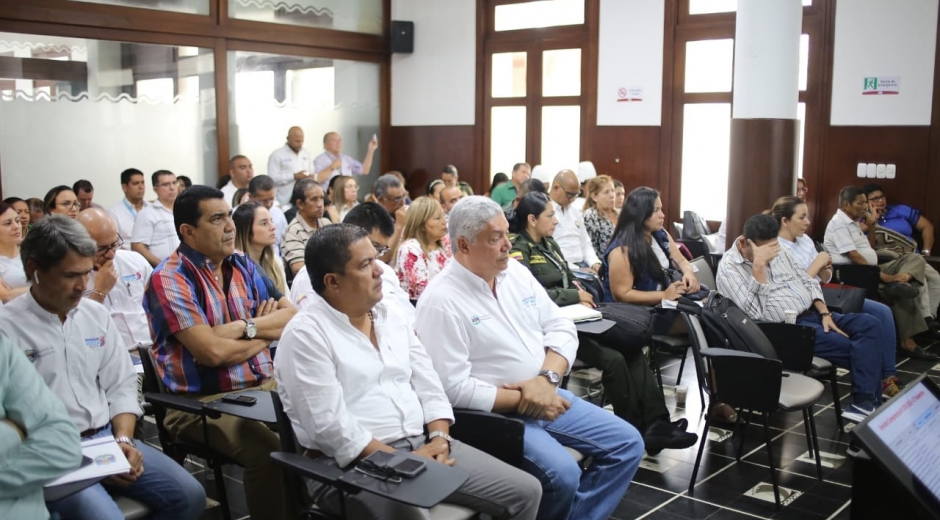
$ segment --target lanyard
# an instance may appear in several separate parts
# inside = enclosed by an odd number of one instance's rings
[[[121,199],[127,209],[131,214],[133,216],[136,218],[137,214],[137,210],[135,209],[133,205],[132,206],[126,198],[125,199]]]

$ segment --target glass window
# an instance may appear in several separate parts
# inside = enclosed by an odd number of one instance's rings
[[[797,177],[802,179],[804,148],[805,124],[805,110],[806,108],[805,103],[800,102],[798,105],[797,114],[800,126],[799,131],[798,155],[796,167],[797,171]]]
[[[379,90],[380,86],[380,65],[375,63],[235,51],[229,51],[227,56],[230,94],[230,153],[244,155],[252,161],[256,174],[266,174],[270,153],[284,145],[289,127],[298,126],[304,130],[305,138],[304,146],[313,158],[323,153],[323,136],[329,132],[336,132],[342,137],[342,153],[360,161],[364,161],[368,143],[380,130]],[[374,153],[369,177],[357,177],[361,194],[368,193],[374,180],[379,174],[383,142]]]
[[[489,176],[489,181],[498,172],[509,172],[513,164],[526,161],[526,106],[513,106],[509,107],[491,107],[491,130],[490,135],[491,141],[490,154],[491,160]]]
[[[713,103],[711,104],[685,104],[684,109],[681,173],[681,211],[691,210],[710,220],[724,220],[726,214],[730,143],[731,103]]]
[[[495,31],[502,31],[584,24],[585,5],[584,0],[543,0],[495,6]]]
[[[542,108],[541,157],[541,163],[550,172],[557,172],[563,169],[570,169],[576,171],[580,160],[580,106],[547,106]]]
[[[727,12],[736,12],[737,8],[737,0],[689,0],[689,15]],[[802,0],[802,6],[808,6],[812,5],[812,0]]]
[[[496,98],[515,97],[526,97],[527,52],[511,52],[509,53],[493,53],[492,58],[492,97]]]
[[[42,198],[51,187],[61,184],[71,185],[79,178],[89,179],[95,187],[95,201],[107,208],[123,197],[117,175],[130,166],[149,173],[163,168],[191,178],[194,183],[215,182],[217,164],[213,49],[150,45],[101,40],[4,33],[0,33],[0,54],[15,65],[0,72],[0,162],[4,195]],[[26,70],[15,66],[19,59],[41,60],[46,65]],[[155,198],[151,190],[146,198]]]
[[[290,0],[286,1],[264,0],[229,0],[229,17],[238,19],[313,27],[318,27],[362,33],[375,34],[383,34],[383,0]]]
[[[799,78],[798,83],[800,91],[805,91],[807,88],[808,66],[809,54],[809,35],[803,33],[800,38],[799,61]]]
[[[71,0],[81,2],[141,8],[177,12],[190,14],[209,15],[209,0],[187,0],[183,1],[179,0]]]
[[[712,40],[690,41],[686,43],[685,93],[709,92],[730,92],[732,88],[733,76],[734,39],[718,39]]]
[[[581,49],[544,50],[542,68],[543,73],[542,84],[542,95],[546,97],[555,96],[577,96],[581,94]]]

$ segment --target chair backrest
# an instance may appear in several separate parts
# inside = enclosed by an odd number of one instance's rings
[[[681,239],[683,232],[684,225],[680,222],[673,222],[674,235],[675,239]]]
[[[698,316],[683,312],[682,315],[686,323],[691,343],[691,349],[692,351],[697,373],[704,376],[705,372],[705,364],[701,355],[701,349],[709,347],[705,333]],[[700,382],[704,384],[706,388],[710,388],[710,383],[706,377],[701,377]]]
[[[167,390],[163,382],[156,373],[152,349],[148,346],[138,346],[138,354],[142,364],[143,372],[142,391],[144,394],[148,393],[167,394]],[[166,408],[156,403],[151,402],[153,412],[155,421],[158,431],[158,437],[164,452],[168,455],[172,457],[180,455],[175,451],[171,435],[164,426],[164,422],[166,415]]]
[[[691,263],[697,271],[696,273],[696,277],[700,284],[705,284],[710,290],[716,290],[717,288],[714,274],[711,267],[705,257],[698,257],[691,261]]]
[[[779,360],[767,359],[756,354],[736,351],[727,356],[709,357],[710,374],[716,390],[713,394],[718,400],[733,407],[758,412],[772,412],[778,409],[782,380],[782,364]]]
[[[281,444],[281,450],[290,453],[295,453],[299,452],[296,439],[290,419],[285,412],[277,390],[270,391],[276,417]]]
[[[880,283],[880,270],[878,266],[870,265],[846,264],[837,264],[833,266],[833,276],[831,281],[835,283],[842,283],[849,285],[866,289],[868,298],[873,299],[878,299],[878,290]]]
[[[687,247],[693,258],[702,257],[708,254],[708,251],[705,244],[703,239],[682,239],[677,241],[677,243],[682,243]]]

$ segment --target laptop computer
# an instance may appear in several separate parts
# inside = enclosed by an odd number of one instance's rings
[[[940,518],[940,448],[940,387],[928,377],[922,376],[910,384],[901,392],[873,413],[851,431],[867,453],[890,474],[894,476],[921,504],[935,518]]]

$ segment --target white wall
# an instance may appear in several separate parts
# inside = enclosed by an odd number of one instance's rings
[[[477,0],[392,0],[392,20],[414,21],[414,54],[393,54],[391,62],[391,122],[392,126],[475,125],[476,24]]]
[[[938,8],[938,0],[852,0],[837,2],[834,55],[831,125],[881,126],[886,125],[930,125]],[[900,95],[862,95],[865,77],[892,76],[900,77]]]
[[[664,0],[601,0],[600,9],[597,109],[597,126],[661,126],[663,62],[664,14]],[[639,96],[643,101],[620,101],[620,99],[635,99]]]

